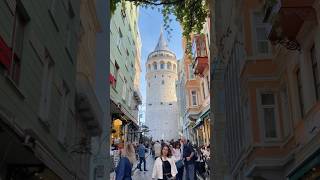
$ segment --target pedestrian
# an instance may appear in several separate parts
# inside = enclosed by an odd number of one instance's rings
[[[171,159],[172,153],[168,145],[166,144],[165,143],[161,149],[161,155],[155,161],[152,174],[152,179],[162,180],[166,180],[175,179],[175,178],[177,174],[177,170],[174,159],[172,157]]]
[[[158,157],[159,157],[161,153],[161,143],[160,145],[159,141],[156,141],[155,145],[154,143],[155,158],[156,160],[157,158]]]
[[[177,169],[178,172],[176,176],[176,180],[182,180],[183,178],[183,173],[184,167],[181,151],[181,147],[179,146],[181,146],[179,141],[178,141],[174,143],[173,155]]]
[[[136,160],[135,156],[135,152],[134,148],[132,144],[129,143],[124,145],[124,148],[121,148],[120,153],[121,151],[121,157],[117,167],[115,171],[116,173],[116,179],[114,180],[132,180],[131,175],[133,164],[134,164]]]
[[[181,139],[183,143],[183,156],[184,162],[185,180],[194,180],[195,178],[194,163],[195,159],[194,155],[195,156],[194,150],[191,144],[192,143],[187,143],[187,139],[186,141],[185,137],[182,137]]]
[[[146,159],[145,155],[146,153],[146,149],[143,143],[140,143],[139,147],[138,148],[138,154],[140,161],[138,167],[141,172],[142,170],[142,162],[144,165],[144,171],[147,171],[146,166]]]

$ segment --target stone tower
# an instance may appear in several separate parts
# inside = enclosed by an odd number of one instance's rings
[[[145,118],[146,124],[149,127],[151,136],[152,136],[153,140],[159,140],[163,139],[165,140],[178,139],[178,117],[179,117],[176,92],[177,69],[177,63],[176,56],[168,47],[167,42],[163,36],[162,30],[159,39],[154,51],[149,54],[148,59],[146,63],[146,67],[147,71],[146,76],[147,86],[146,90],[147,94],[146,101],[146,114]]]

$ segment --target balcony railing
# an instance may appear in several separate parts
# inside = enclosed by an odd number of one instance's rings
[[[77,73],[77,91],[76,104],[77,110],[80,116],[81,120],[85,122],[88,130],[92,136],[96,136],[100,134],[102,131],[102,121],[103,115],[102,110],[99,103],[92,85],[89,80],[87,76],[83,73]]]
[[[193,63],[193,70],[195,75],[198,75],[202,77],[205,69],[209,66],[207,49],[206,44],[206,40],[205,35],[195,35],[193,41],[192,47]]]
[[[140,106],[142,103],[142,96],[139,89],[135,89],[134,92],[134,96],[135,100],[139,103]]]
[[[266,0],[265,11],[265,16],[264,21],[268,22],[272,25],[269,30],[268,37],[272,44],[280,44],[284,46],[290,50],[300,50],[300,45],[296,38],[296,37],[305,21],[312,21],[316,22],[316,13],[314,7],[313,9],[313,4],[315,0]],[[272,1],[273,3],[269,3]]]

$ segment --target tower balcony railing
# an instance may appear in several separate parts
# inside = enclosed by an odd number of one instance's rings
[[[193,40],[192,47],[192,51],[193,61],[192,65],[194,74],[202,77],[206,68],[209,67],[208,56],[208,54],[206,44],[206,39],[205,35],[201,35],[203,34],[199,35],[195,35]]]
[[[268,38],[273,45],[280,44],[290,50],[300,50],[301,48],[299,43],[296,37],[305,21],[309,21],[316,22],[316,12],[313,6],[315,0],[266,0],[264,5],[264,9],[265,13],[264,22],[270,23],[270,26],[268,30]]]

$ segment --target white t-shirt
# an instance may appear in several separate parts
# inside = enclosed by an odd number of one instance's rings
[[[173,153],[172,151],[173,155],[173,158],[175,162],[181,159],[181,152],[180,151],[182,150],[173,148]]]

